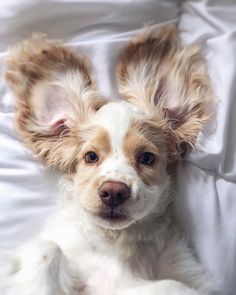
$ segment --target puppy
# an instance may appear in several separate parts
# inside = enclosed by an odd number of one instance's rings
[[[26,143],[45,164],[58,170],[63,174],[60,183],[60,210],[48,223],[38,238],[16,250],[15,256],[4,270],[1,283],[6,295],[144,295],[203,295],[215,294],[215,288],[194,256],[181,232],[171,216],[170,203],[172,198],[174,169],[175,164],[180,161],[187,146],[193,147],[198,134],[203,128],[210,116],[209,105],[214,101],[205,63],[198,48],[191,46],[182,48],[175,27],[165,26],[157,32],[146,32],[133,41],[121,52],[117,64],[117,86],[123,100],[110,102],[100,95],[91,72],[91,67],[87,58],[58,42],[48,40],[40,35],[35,35],[12,50],[7,60],[6,77],[16,98],[16,114],[18,128]]]

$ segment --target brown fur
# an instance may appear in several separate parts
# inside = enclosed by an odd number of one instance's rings
[[[79,163],[86,166],[95,165],[99,165],[101,161],[102,161],[111,154],[112,150],[111,143],[109,135],[105,129],[103,127],[94,125],[96,126],[90,125],[92,126],[83,126],[80,131],[79,135],[81,142],[81,146],[80,151],[78,155]],[[93,164],[91,164],[83,162],[85,154],[90,151],[94,152],[98,155],[99,159],[99,161]],[[82,142],[84,142],[83,146]]]
[[[90,213],[97,214],[107,209],[101,201],[97,193],[98,189],[104,181],[104,177],[98,177],[100,169],[100,166],[104,160],[106,160],[112,152],[112,149],[109,135],[103,127],[93,125],[83,128],[80,133],[80,137],[83,142],[81,145],[80,151],[78,155],[77,175],[79,183],[79,190],[85,192],[85,193],[81,195],[81,202],[83,205],[85,210],[89,211]],[[86,163],[84,159],[85,155],[89,151],[95,151],[99,158],[98,162],[92,163]]]
[[[146,121],[133,121],[125,137],[123,146],[124,152],[129,164],[133,166],[145,184],[150,185],[156,185],[160,182],[162,177],[161,172],[165,168],[166,156],[166,152],[165,143],[163,140],[163,135],[160,127],[159,128],[151,122]],[[138,157],[144,152],[152,152],[155,156],[155,161],[153,165],[149,166],[143,165],[138,163]]]
[[[158,32],[147,32],[137,39],[133,41],[123,50],[118,67],[118,88],[120,93],[129,101],[139,106],[143,109],[151,116],[153,121],[157,122],[162,121],[165,129],[168,134],[167,139],[168,146],[170,147],[170,153],[174,159],[179,159],[182,152],[181,145],[186,144],[193,146],[197,136],[210,116],[209,107],[213,100],[206,64],[200,52],[199,48],[192,46],[182,48],[178,39],[176,28],[172,26],[165,26]],[[177,99],[179,102],[178,106],[172,109],[168,107],[168,99],[172,100]]]
[[[80,131],[81,125],[87,122],[90,116],[106,102],[98,93],[94,80],[91,75],[91,67],[87,59],[82,55],[78,55],[58,41],[49,41],[42,35],[35,35],[30,39],[25,41],[12,50],[7,62],[6,77],[13,90],[16,97],[16,105],[17,125],[28,145],[47,165],[56,167],[63,171],[74,171],[78,160],[77,154],[83,140],[79,137],[84,133]],[[206,66],[199,49],[193,46],[182,48],[175,29],[171,26],[165,26],[158,32],[146,32],[137,39],[131,42],[122,52],[118,69],[118,88],[121,94],[129,101],[139,106],[146,111],[156,133],[161,132],[163,141],[167,143],[169,155],[173,160],[180,159],[183,151],[181,146],[188,145],[193,146],[197,136],[210,116],[208,108],[213,99]],[[59,132],[53,132],[52,126],[44,126],[38,116],[35,94],[37,89],[45,87],[45,83],[49,81],[57,82],[58,74],[71,70],[73,74],[82,77],[81,93],[87,95],[85,100],[76,93],[70,93],[75,114],[75,118],[70,120],[68,128]],[[178,107],[170,108],[167,101],[173,97],[179,101]]]
[[[34,35],[31,39],[24,41],[11,51],[10,55],[6,61],[7,66],[5,76],[13,90],[16,98],[16,112],[18,129],[26,140],[26,143],[36,154],[40,158],[50,166],[56,167],[63,171],[73,171],[76,165],[76,156],[80,142],[78,137],[79,123],[88,119],[89,114],[100,108],[105,102],[97,93],[96,86],[90,74],[91,70],[88,61],[83,55],[78,56],[70,49],[64,46],[59,41],[49,41],[42,35]],[[45,87],[45,83],[49,81],[57,81],[57,74],[66,72],[68,70],[72,71],[76,75],[82,75],[82,83],[81,88],[88,92],[92,99],[83,102],[81,97],[77,97],[74,93],[72,96],[72,104],[75,109],[78,120],[70,122],[70,128],[61,134],[54,134],[48,125],[44,129],[42,123],[36,115],[37,110],[33,101],[33,94],[38,87]]]
[[[85,56],[79,57],[70,49],[64,46],[58,41],[46,39],[44,35],[38,34],[34,34],[31,38],[24,41],[17,46],[12,50],[10,55],[6,60],[7,67],[5,76],[17,96],[29,97],[32,89],[38,81],[47,79],[48,81],[57,72],[63,72],[69,69],[74,70],[78,70],[83,74],[85,83],[89,86],[96,87],[90,73],[90,66],[88,60]]]

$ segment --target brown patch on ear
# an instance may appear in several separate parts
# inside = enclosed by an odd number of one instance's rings
[[[70,49],[57,41],[51,40],[47,40],[44,35],[36,34],[30,39],[24,41],[13,49],[6,60],[6,67],[5,76],[11,87],[15,95],[16,117],[17,125],[19,130],[23,136],[27,145],[33,150],[37,157],[43,160],[47,165],[58,168],[63,171],[74,171],[76,164],[76,157],[81,141],[78,135],[81,124],[85,123],[94,112],[107,102],[98,94],[95,83],[91,75],[91,68],[87,58],[80,54],[79,56]],[[45,121],[47,106],[44,91],[53,85],[62,82],[63,78],[68,72],[78,84],[79,92],[71,91],[69,79],[64,83],[69,89],[65,89],[65,93],[68,90],[70,97],[69,104],[73,112],[73,116],[61,107],[67,117],[60,117],[60,112],[56,118],[57,122]],[[51,90],[56,99],[51,99],[48,107],[57,109],[62,100],[68,97],[59,97]],[[62,121],[65,128],[54,130],[55,126],[59,126]]]
[[[119,58],[118,71],[118,84],[119,92],[129,101],[143,108],[148,111],[152,111],[154,101],[156,92],[160,83],[158,71],[160,66],[166,61],[173,56],[176,51],[180,46],[175,26],[169,25],[161,28],[159,32],[149,31],[142,34],[137,38],[130,42],[130,43],[122,52]]]
[[[55,74],[64,72],[68,69],[79,71],[82,76],[83,74],[83,80],[87,87],[94,86],[94,82],[91,77],[90,72],[90,65],[88,59],[84,56],[79,57],[69,48],[63,45],[58,41],[46,39],[45,35],[41,34],[34,34],[31,38],[24,41],[11,50],[10,54],[6,60],[7,67],[5,73],[6,80],[8,81],[17,96],[29,96],[32,89],[38,81],[46,79],[50,80]]]
[[[206,63],[202,56],[199,48],[195,46],[182,47],[180,43],[176,29],[169,25],[162,28],[157,32],[148,32],[142,35],[137,39],[133,41],[125,48],[121,54],[118,67],[118,87],[119,91],[127,100],[136,105],[146,112],[153,122],[162,122],[163,131],[166,135],[167,144],[170,149],[170,154],[173,160],[181,159],[181,154],[183,151],[183,146],[194,146],[197,136],[211,116],[212,111],[210,109],[214,100],[208,74]]]

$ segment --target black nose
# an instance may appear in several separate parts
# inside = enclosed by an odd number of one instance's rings
[[[128,186],[124,183],[120,182],[104,182],[100,187],[98,191],[98,193],[103,203],[104,203],[110,207],[113,208],[124,203],[130,196],[130,190]]]

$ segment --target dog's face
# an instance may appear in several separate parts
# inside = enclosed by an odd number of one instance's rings
[[[39,36],[34,36],[13,50],[7,62],[6,76],[16,96],[17,118],[18,126],[28,145],[47,165],[55,167],[64,173],[70,181],[68,197],[66,201],[75,216],[80,217],[81,210],[93,222],[107,228],[121,229],[143,218],[153,211],[159,214],[163,212],[168,202],[168,193],[169,177],[167,171],[167,165],[181,158],[182,146],[193,145],[197,135],[208,118],[207,107],[212,99],[206,67],[198,49],[194,47],[181,48],[176,32],[173,27],[164,27],[157,33],[145,34],[128,45],[121,53],[117,69],[117,84],[119,92],[125,101],[110,102],[101,97],[92,77],[90,68],[86,59],[76,55],[71,50],[56,42],[47,40]]]
[[[167,149],[161,127],[148,121],[148,116],[141,112],[137,107],[125,102],[113,102],[105,105],[91,118],[91,122],[86,126],[86,130],[81,130],[85,139],[78,152],[76,169],[73,177],[74,195],[74,199],[78,206],[82,207],[96,222],[103,226],[110,228],[118,228],[125,227],[134,222],[144,217],[154,209],[161,211],[164,200],[163,190],[167,187],[169,180],[166,170],[167,160]]]

